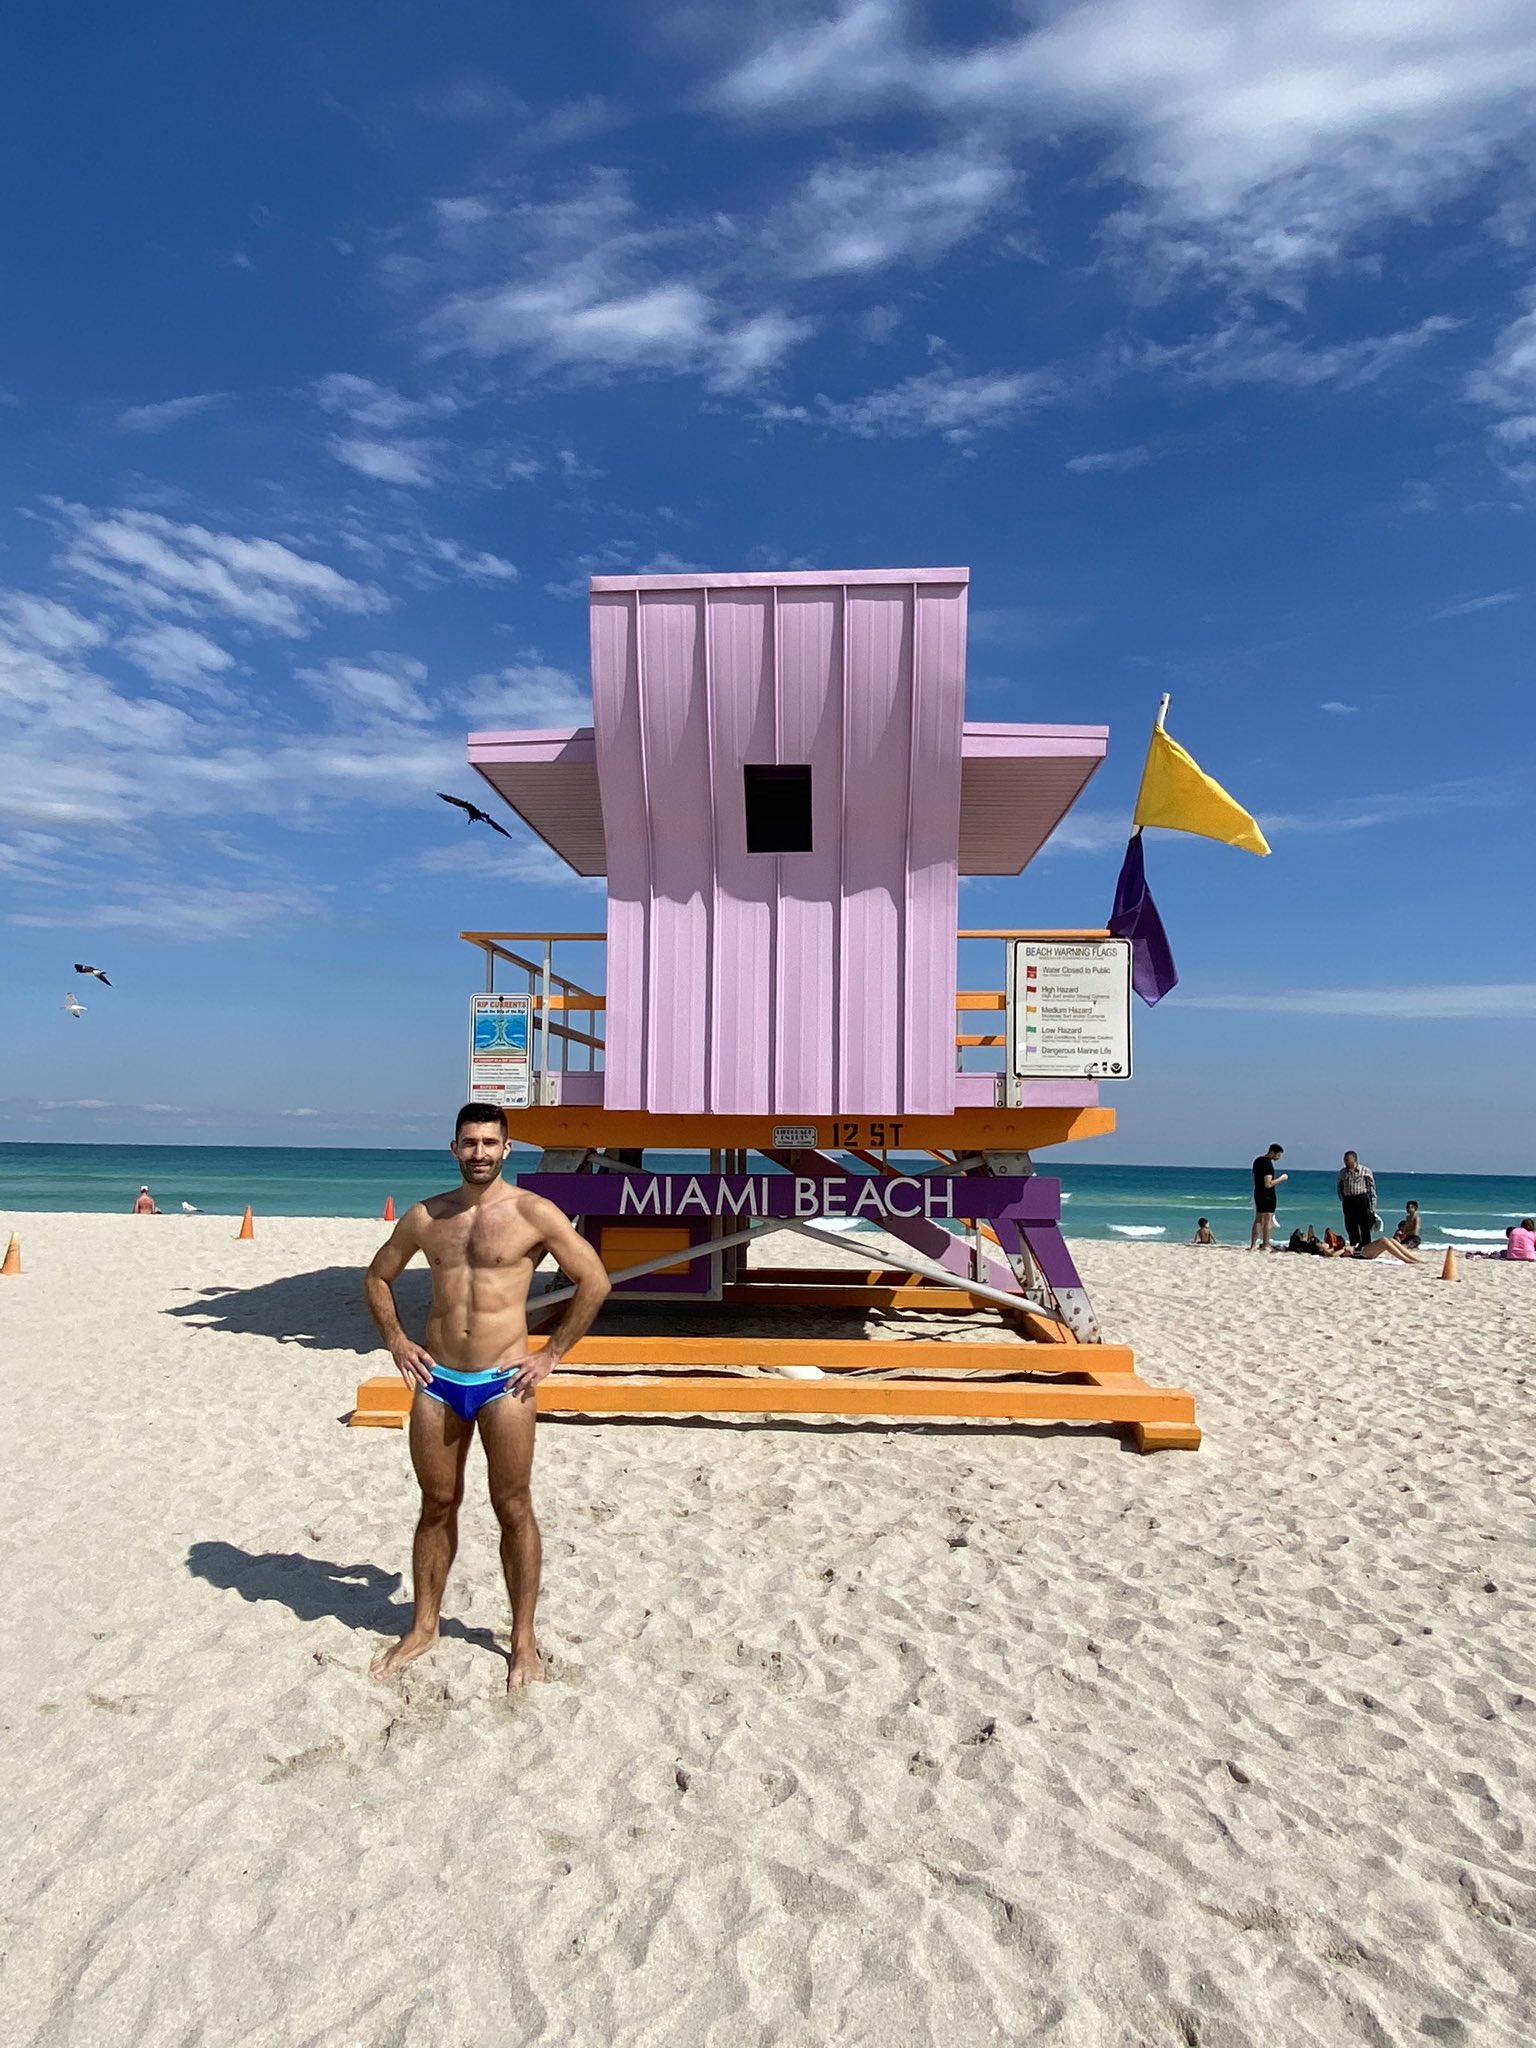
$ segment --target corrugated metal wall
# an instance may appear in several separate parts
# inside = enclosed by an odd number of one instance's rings
[[[610,1107],[793,1115],[947,1113],[954,1107],[954,979],[966,584],[917,580],[700,579],[601,580],[592,597],[594,716],[609,873],[609,951],[605,1103]],[[780,855],[748,854],[741,770],[745,763],[811,764],[814,851]]]

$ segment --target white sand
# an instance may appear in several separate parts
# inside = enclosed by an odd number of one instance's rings
[[[367,1682],[369,1652],[404,1621],[412,1502],[403,1436],[338,1426],[370,1357],[358,1281],[380,1225],[259,1219],[255,1244],[235,1244],[228,1219],[22,1217],[25,1277],[0,1281],[0,1439],[4,1448],[4,2037],[13,2044],[497,2048],[509,2043],[1070,2045],[1527,2044],[1536,2032],[1531,1378],[1536,1272],[1478,1264],[1457,1288],[1417,1271],[1125,1244],[1079,1247],[1108,1335],[1135,1343],[1145,1377],[1191,1385],[1207,1435],[1200,1453],[1137,1457],[1114,1432],[546,1421],[535,1482],[547,1545],[542,1631],[555,1681],[509,1706],[502,1694],[505,1605],[477,1453],[442,1647],[391,1691]]]

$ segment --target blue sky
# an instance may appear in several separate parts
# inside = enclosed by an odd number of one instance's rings
[[[720,4],[161,5],[148,11],[33,9],[12,35],[7,116],[0,557],[0,1138],[435,1144],[462,1088],[468,927],[599,926],[603,901],[530,840],[471,835],[431,792],[480,793],[461,760],[467,729],[582,718],[588,575],[595,571],[968,564],[972,572],[971,716],[1110,723],[1111,759],[1060,836],[1023,879],[966,886],[966,922],[1098,923],[1107,911],[1148,726],[1166,689],[1174,734],[1266,824],[1272,859],[1154,834],[1147,859],[1184,985],[1138,1025],[1138,1079],[1116,1096],[1122,1130],[1084,1157],[1207,1163],[1284,1141],[1295,1164],[1327,1163],[1345,1143],[1395,1168],[1524,1171],[1536,1154],[1531,525],[1536,455],[1536,18],[1527,0],[1073,0],[941,7],[882,0],[745,8]],[[114,989],[76,981],[75,959],[106,965]]]

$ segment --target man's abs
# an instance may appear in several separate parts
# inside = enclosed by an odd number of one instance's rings
[[[478,1271],[466,1268],[434,1271],[434,1299],[426,1327],[426,1349],[437,1362],[460,1371],[480,1371],[517,1362],[527,1356],[526,1296],[531,1270],[525,1263],[521,1270]]]

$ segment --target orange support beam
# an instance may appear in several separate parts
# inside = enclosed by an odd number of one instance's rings
[[[1197,1447],[1200,1439],[1192,1396],[1182,1390],[1150,1387],[1131,1374],[1103,1374],[1091,1385],[1009,1381],[955,1381],[937,1384],[903,1380],[811,1382],[735,1377],[680,1377],[639,1381],[561,1373],[541,1383],[536,1394],[539,1411],[613,1414],[798,1413],[932,1419],[972,1417],[1133,1425],[1141,1449]],[[409,1414],[410,1393],[398,1378],[362,1383],[355,1424],[400,1427]]]
[[[949,1114],[861,1118],[808,1117],[802,1120],[817,1131],[816,1150],[852,1152],[869,1143],[873,1123],[888,1132],[899,1127],[899,1138],[887,1138],[887,1146],[904,1151],[939,1149],[960,1154],[990,1150],[1037,1150],[1110,1133],[1115,1129],[1115,1110],[1107,1107],[975,1108],[959,1108]],[[700,1112],[671,1114],[570,1104],[534,1106],[506,1111],[509,1134],[517,1144],[553,1149],[612,1148],[674,1150],[746,1149],[766,1153],[785,1149],[774,1140],[775,1120],[770,1117]]]

